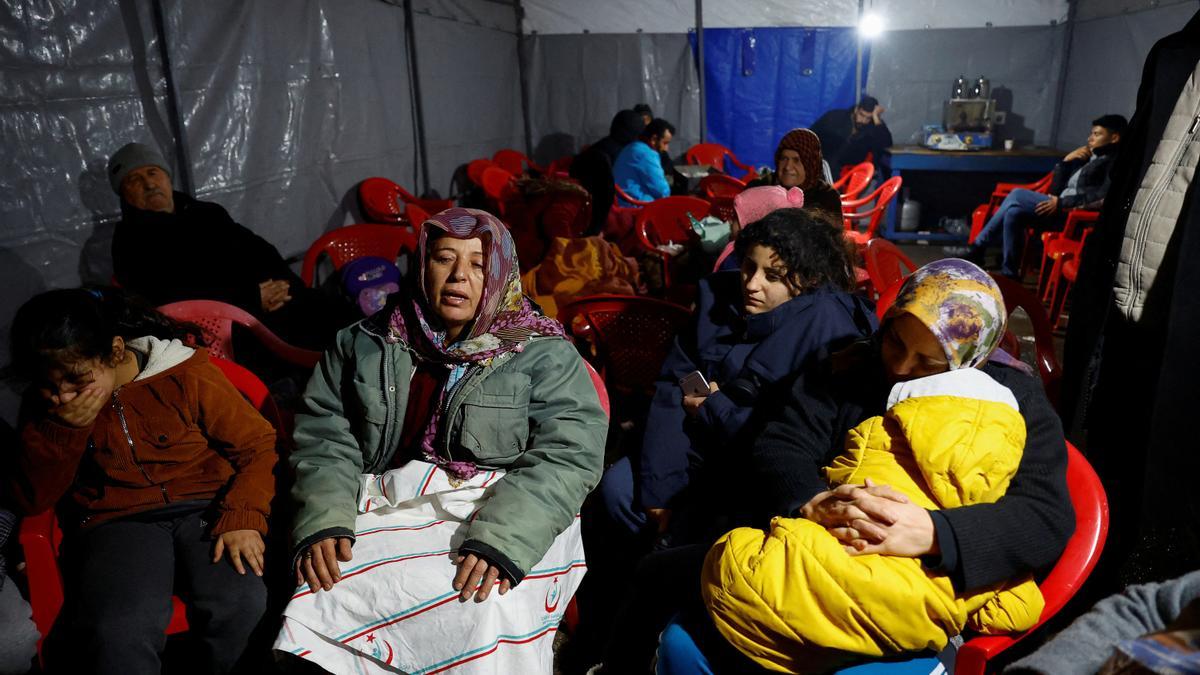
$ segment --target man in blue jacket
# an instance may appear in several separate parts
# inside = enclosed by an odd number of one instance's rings
[[[613,168],[615,182],[631,198],[643,201],[651,201],[670,195],[670,186],[664,173],[659,153],[669,151],[669,145],[676,129],[668,122],[660,118],[656,118],[644,128],[638,140],[624,147],[618,156]],[[622,200],[624,206],[630,205]]]

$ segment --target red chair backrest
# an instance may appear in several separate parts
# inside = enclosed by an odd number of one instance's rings
[[[855,221],[869,219],[868,226],[864,233],[869,239],[875,236],[889,206],[902,186],[902,179],[899,175],[888,179],[873,192],[867,196],[860,199],[843,201],[844,221],[847,230],[855,230]],[[856,211],[852,210],[872,202],[875,204],[865,211]]]
[[[58,562],[62,538],[62,533],[53,509],[37,515],[24,517],[20,523],[19,541],[24,553],[32,617],[40,635],[38,643],[39,659],[43,658],[42,649],[44,639],[50,631],[63,605],[63,582]],[[247,369],[235,363],[213,356],[210,351],[210,361],[222,371],[239,392],[275,426],[280,429],[277,411],[265,384]],[[181,600],[175,595],[172,615],[165,633],[171,635],[188,630],[186,610]],[[607,405],[607,396],[603,395],[602,403]]]
[[[202,329],[208,342],[207,348],[211,356],[232,362],[235,358],[232,340],[232,325],[236,323],[251,332],[269,351],[290,363],[303,367],[313,368],[321,358],[320,352],[292,346],[277,336],[254,316],[238,307],[217,301],[205,300],[191,300],[166,304],[157,308],[160,312],[176,320],[194,323]],[[259,408],[260,402],[251,401]]]
[[[497,166],[485,168],[482,175],[483,187],[486,194],[493,200],[502,201],[512,193],[515,174]]]
[[[865,265],[872,284],[876,290],[882,291],[900,282],[918,267],[896,245],[885,239],[877,238],[868,241],[864,253]]]
[[[356,224],[336,229],[322,236],[311,245],[303,260],[301,278],[307,286],[313,286],[316,267],[319,257],[323,254],[328,256],[335,270],[339,269],[348,262],[364,256],[376,256],[391,260],[397,258],[402,250],[415,251],[417,243],[414,234],[408,229],[391,225],[369,224]]]
[[[610,401],[605,384],[602,377],[590,363],[584,360],[584,366],[588,372],[598,397],[601,406],[607,417],[611,417],[610,406]]]
[[[530,164],[528,157],[523,153],[510,149],[501,149],[494,154],[491,161],[498,167],[507,171],[515,176],[519,176],[525,173],[525,167]]]
[[[711,174],[701,179],[698,186],[701,195],[710,200],[722,197],[733,198],[747,188],[746,183],[731,176],[723,174]]]
[[[1100,558],[1108,532],[1109,514],[1107,498],[1099,478],[1084,456],[1069,441],[1066,445],[1067,457],[1067,484],[1075,514],[1075,530],[1058,561],[1039,587],[1046,604],[1037,624],[1027,632],[1011,635],[981,636],[967,641],[957,652],[955,675],[983,675],[989,661],[1005,650],[1034,632],[1063,608],[1085,582]]]
[[[483,186],[483,174],[484,170],[495,165],[491,159],[482,158],[473,160],[467,164],[467,174],[469,179],[475,184],[481,187]]]
[[[885,315],[890,308],[894,303],[899,292],[903,285],[904,277],[890,286],[885,288],[879,292],[879,296],[876,302],[876,312],[878,320],[882,322]]]
[[[711,209],[711,204],[703,199],[685,196],[672,196],[656,200],[643,207],[635,219],[635,230],[644,235],[644,239],[652,247],[662,244],[686,242],[695,235],[687,216],[689,213],[698,220],[707,216]]]
[[[360,184],[358,191],[360,202],[365,216],[373,223],[385,223],[390,224],[404,222],[401,194],[404,190],[396,183],[386,178],[378,177],[364,179]]]
[[[602,295],[579,299],[560,308],[558,317],[566,328],[578,339],[592,346],[594,350],[593,361],[602,373],[609,389],[625,394],[652,392],[659,371],[676,334],[692,320],[689,309],[665,301],[639,296]]]
[[[1034,333],[1035,357],[1038,371],[1050,401],[1056,405],[1062,373],[1061,366],[1055,353],[1052,328],[1043,305],[1037,297],[1018,282],[998,274],[992,274],[1001,291],[1009,317],[1019,307],[1025,311],[1031,321]]]
[[[722,145],[715,143],[701,143],[693,146],[685,152],[685,162],[690,165],[707,165],[724,172],[725,157],[733,153],[729,149]]]
[[[418,204],[406,204],[405,213],[405,217],[410,228],[415,233],[419,232],[419,228],[425,221],[429,219],[430,214]]]
[[[850,200],[858,198],[870,183],[875,174],[875,167],[873,163],[863,162],[854,167],[833,184],[844,200]]]

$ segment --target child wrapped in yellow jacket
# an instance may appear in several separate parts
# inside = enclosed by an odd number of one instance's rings
[[[806,519],[777,517],[768,533],[748,527],[724,535],[707,555],[702,586],[703,599],[719,631],[735,647],[768,670],[802,672],[830,668],[851,654],[875,657],[942,647],[965,629],[983,633],[1022,631],[1036,624],[1045,603],[1032,578],[965,596],[956,595],[949,578],[929,573],[916,558],[875,555],[850,556],[839,541],[822,526]],[[831,485],[875,483],[889,485],[925,509],[935,509],[993,502],[1003,495],[1020,463],[1027,433],[1013,393],[980,370],[969,367],[898,384],[890,393],[887,414],[867,419],[848,433],[846,449],[825,471]]]

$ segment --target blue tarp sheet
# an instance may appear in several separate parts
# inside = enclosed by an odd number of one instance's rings
[[[755,165],[772,164],[776,142],[790,129],[809,126],[830,109],[851,107],[855,101],[856,32],[854,28],[765,28],[705,29],[705,89],[708,141],[727,146],[742,160]],[[862,69],[864,83],[868,71],[868,49],[864,46]],[[689,35],[694,55],[696,48],[696,35]]]

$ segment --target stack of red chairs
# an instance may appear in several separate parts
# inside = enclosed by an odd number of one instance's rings
[[[427,213],[437,213],[454,206],[453,200],[441,199],[422,199],[415,196],[390,179],[379,177],[374,177],[363,180],[358,191],[360,202],[364,213],[372,223],[397,224],[408,224],[412,227],[417,227],[407,219],[406,209],[401,206],[415,205]]]
[[[852,167],[843,173],[841,177],[833,183],[832,187],[838,191],[843,201],[857,199],[869,185],[874,176],[875,168],[873,163],[866,161]]]
[[[902,185],[902,177],[896,176],[888,179],[873,192],[862,198],[842,201],[843,215],[846,230],[845,237],[862,248],[871,239],[875,237],[879,227]],[[867,227],[865,231],[861,231],[856,228],[856,222],[867,220]],[[867,205],[872,205],[862,211],[856,210]]]

